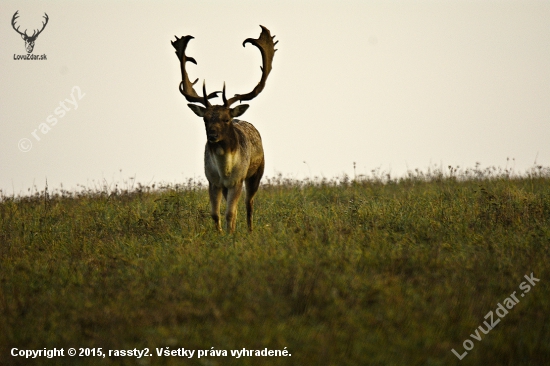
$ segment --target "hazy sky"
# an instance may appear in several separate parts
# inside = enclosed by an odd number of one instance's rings
[[[181,76],[177,57],[170,43],[174,36],[193,35],[187,53],[199,62],[187,68],[191,78],[206,79],[209,91],[220,90],[225,80],[229,95],[249,92],[260,79],[261,56],[254,46],[241,47],[245,38],[259,36],[263,24],[279,39],[272,71],[263,92],[254,100],[242,118],[254,124],[262,135],[266,158],[266,176],[281,174],[297,178],[353,174],[353,162],[357,162],[357,174],[366,174],[378,167],[395,175],[436,164],[473,167],[477,161],[483,165],[510,166],[521,172],[535,163],[550,166],[550,1],[394,1],[211,1],[135,2],[3,1],[0,10],[0,124],[0,188],[6,194],[26,192],[32,185],[69,188],[128,180],[131,176],[144,183],[161,182],[177,183],[193,177],[203,178],[203,152],[206,139],[203,123],[187,106],[178,89]],[[50,21],[37,39],[33,55],[47,55],[46,61],[14,60],[14,55],[26,54],[24,42],[11,26],[12,15],[18,10],[20,30],[40,27],[45,11]],[[60,102],[75,97],[78,107],[65,102],[65,114],[60,118]],[[44,123],[50,128],[45,135],[39,127]]]

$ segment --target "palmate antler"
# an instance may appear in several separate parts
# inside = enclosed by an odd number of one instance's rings
[[[176,41],[171,42],[173,46],[176,50],[176,54],[180,60],[181,64],[182,80],[179,88],[181,93],[189,102],[196,103],[200,103],[207,107],[211,105],[208,99],[215,98],[220,91],[214,92],[208,95],[206,93],[205,83],[203,83],[203,96],[201,97],[197,94],[193,87],[193,86],[198,81],[198,77],[192,84],[190,81],[186,69],[186,62],[193,62],[196,66],[197,62],[194,58],[186,56],[185,53],[186,48],[189,41],[195,37],[189,35],[184,37],[178,38],[176,35]]]
[[[278,51],[274,47],[279,41],[273,42],[275,36],[271,36],[270,31],[264,26],[260,25],[262,31],[258,39],[247,38],[243,43],[243,47],[246,46],[246,43],[250,43],[258,47],[262,55],[263,68],[261,66],[262,76],[260,81],[252,91],[246,94],[237,94],[233,97],[227,100],[225,94],[225,82],[224,85],[222,95],[225,107],[229,107],[234,103],[238,101],[246,101],[254,99],[264,88],[268,76],[272,68],[272,63],[275,51]]]
[[[270,31],[265,27],[261,25],[262,31],[258,39],[247,38],[243,43],[243,48],[248,42],[259,48],[262,55],[263,66],[261,79],[257,86],[250,92],[246,94],[237,94],[233,97],[227,100],[225,94],[225,82],[222,94],[225,108],[229,108],[234,102],[252,100],[264,89],[267,78],[272,68],[272,63],[275,51],[274,47],[278,42],[272,42],[275,36],[271,36]],[[182,81],[180,84],[180,91],[189,102],[202,104],[206,107],[211,106],[209,99],[217,97],[218,91],[207,95],[205,85],[203,82],[203,95],[202,97],[197,94],[193,87],[197,83],[198,79],[191,83],[186,70],[186,62],[190,62],[197,64],[194,58],[185,55],[185,51],[189,41],[195,37],[189,35],[181,38],[176,37],[176,41],[171,42],[181,63]]]

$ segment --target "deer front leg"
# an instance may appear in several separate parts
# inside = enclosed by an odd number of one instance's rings
[[[216,187],[209,183],[209,194],[211,206],[211,216],[214,221],[216,228],[220,232],[222,232],[220,217],[220,207],[222,195],[222,187]]]
[[[227,199],[226,222],[227,230],[229,233],[233,233],[236,227],[237,209],[238,201],[242,191],[242,182],[238,182],[234,187],[228,189]]]

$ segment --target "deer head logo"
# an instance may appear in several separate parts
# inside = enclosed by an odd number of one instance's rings
[[[244,41],[243,46],[249,43],[257,47],[261,51],[263,67],[261,80],[252,91],[246,94],[237,94],[227,100],[224,83],[222,93],[223,105],[212,105],[208,99],[216,97],[219,92],[207,93],[205,83],[203,83],[202,96],[199,96],[193,86],[198,80],[191,83],[186,68],[187,61],[197,65],[195,59],[185,54],[188,42],[195,37],[189,35],[176,39],[172,44],[180,61],[182,80],[180,84],[180,92],[189,103],[189,107],[197,116],[202,117],[205,125],[207,139],[204,156],[205,162],[205,173],[209,183],[209,193],[211,205],[211,216],[218,231],[222,231],[220,219],[220,207],[222,194],[227,201],[226,212],[226,225],[228,233],[233,233],[236,228],[237,204],[242,191],[243,183],[246,189],[247,226],[252,231],[254,197],[259,187],[264,170],[265,162],[262,142],[260,134],[252,124],[234,118],[241,116],[250,105],[240,104],[231,109],[233,103],[251,100],[258,96],[265,86],[267,78],[272,68],[272,63],[275,51],[274,47],[278,41],[274,42],[274,37],[266,27],[261,26],[262,31],[258,39],[248,38]]]
[[[12,26],[16,32],[20,34],[22,38],[25,42],[25,45],[27,53],[32,53],[35,43],[37,36],[43,31],[49,20],[48,15],[44,13],[45,22],[43,22],[42,29],[38,30],[34,30],[32,36],[27,35],[27,29],[23,33],[19,31],[19,25],[16,29],[16,20],[19,16],[18,11],[13,15],[12,22]]]

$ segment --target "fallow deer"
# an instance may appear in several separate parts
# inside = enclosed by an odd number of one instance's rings
[[[263,64],[261,80],[252,91],[246,94],[237,94],[230,99],[226,99],[225,88],[225,82],[222,90],[223,105],[212,105],[208,99],[217,97],[218,92],[207,94],[204,81],[202,91],[202,97],[197,94],[193,87],[198,79],[191,83],[186,70],[186,62],[198,63],[192,58],[186,55],[185,51],[189,41],[195,37],[189,36],[181,37],[172,42],[181,65],[182,80],[179,88],[181,93],[189,103],[188,107],[198,116],[203,118],[205,125],[207,139],[204,156],[205,166],[205,174],[209,182],[209,193],[211,208],[211,216],[218,231],[222,232],[220,217],[220,208],[222,193],[227,202],[226,217],[226,230],[230,233],[235,232],[238,201],[242,191],[243,181],[246,188],[247,225],[250,232],[253,228],[253,209],[254,197],[258,189],[264,170],[265,161],[261,138],[260,134],[252,124],[235,119],[248,109],[249,105],[242,104],[230,109],[231,104],[254,99],[264,89],[267,78],[272,68],[272,62],[275,52],[273,38],[268,29],[261,25],[262,31],[258,39],[247,38],[243,43],[243,47],[249,42],[260,49]],[[198,103],[202,106],[190,103]]]

